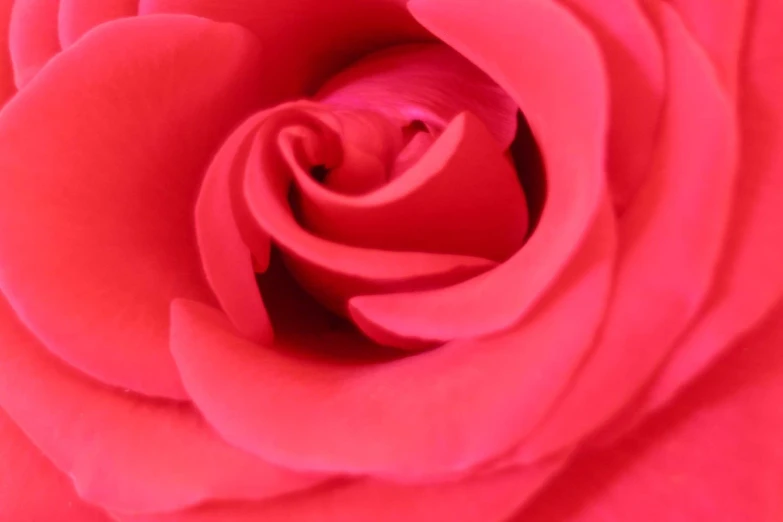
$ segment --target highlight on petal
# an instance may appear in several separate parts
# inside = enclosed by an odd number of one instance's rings
[[[260,93],[266,103],[274,103],[315,93],[325,81],[344,67],[367,53],[387,46],[432,38],[405,10],[405,0],[344,0],[336,1],[310,0],[282,1],[236,0],[227,1],[205,0],[139,0],[139,14],[168,13],[190,14],[218,21],[237,23],[251,30],[256,36],[265,50],[258,68],[265,74],[264,88]]]
[[[780,269],[780,247],[783,237],[780,225],[783,206],[783,77],[777,56],[782,40],[777,21],[783,17],[783,5],[773,0],[757,2],[753,17],[748,20],[749,30],[741,80],[739,113],[742,148],[740,154],[739,172],[726,252],[720,266],[710,301],[697,322],[680,344],[657,378],[639,410],[641,415],[660,407],[673,397],[683,386],[706,368],[737,339],[762,320],[783,296],[783,274]]]
[[[674,404],[659,412],[612,448],[587,453],[573,460],[571,467],[542,492],[527,510],[523,510],[512,522],[591,522],[600,521],[681,522],[703,521],[726,522],[744,521],[777,522],[783,509],[783,453],[779,442],[783,437],[783,349],[783,310],[779,305],[760,328],[737,344],[713,369],[691,385]]]
[[[334,76],[316,92],[316,99],[331,105],[377,111],[392,119],[408,123],[419,121],[439,134],[459,114],[466,111],[473,113],[488,129],[503,150],[508,148],[516,135],[516,117],[518,108],[513,100],[483,72],[451,48],[443,44],[413,44],[392,47],[367,56]]]
[[[563,459],[535,466],[448,484],[409,486],[394,485],[369,479],[331,486],[302,495],[295,495],[275,501],[249,504],[229,504],[199,507],[192,510],[171,514],[134,517],[118,517],[119,522],[257,522],[261,520],[265,522],[352,522],[429,522],[438,521],[461,522],[483,522],[504,520],[538,491],[562,467]]]
[[[130,18],[104,24],[56,57],[23,92],[19,93],[0,113],[0,167],[4,184],[0,196],[0,287],[26,325],[56,354],[98,380],[148,394],[176,398],[185,397],[168,346],[168,309],[171,298],[184,297],[213,302],[197,253],[193,219],[196,192],[206,164],[228,129],[252,109],[262,82],[257,66],[261,51],[252,35],[240,27],[191,17],[166,15]]]
[[[610,189],[617,212],[622,214],[647,175],[655,144],[665,93],[665,75],[663,54],[653,26],[638,1],[626,1],[614,2],[609,9],[606,4],[595,0],[561,0],[591,31],[600,47],[608,75],[610,94],[610,120],[608,133],[607,168]]]
[[[708,60],[691,39],[674,11],[662,4],[660,15],[668,66],[669,93],[653,170],[619,222],[619,256],[615,288],[599,340],[564,397],[546,423],[537,429],[533,439],[524,442],[521,451],[529,460],[570,446],[620,410],[649,380],[699,311],[711,288],[725,240],[738,173],[736,168],[737,140],[734,115]]]
[[[137,14],[139,0],[59,0],[58,35],[63,49],[70,46],[89,30],[103,23],[119,18],[133,16]]]
[[[175,302],[172,309],[172,349],[189,395],[214,428],[233,445],[289,468],[379,476],[406,482],[435,479],[470,471],[513,447],[520,438],[542,418],[579,362],[600,323],[611,283],[614,233],[608,202],[579,256],[575,258],[552,296],[523,323],[506,333],[484,339],[456,342],[411,357],[378,363],[348,363],[324,355],[345,349],[346,344],[367,342],[363,335],[324,331],[308,335],[279,335],[272,345],[255,345],[237,336],[225,316],[214,308],[184,300]],[[558,327],[568,320],[570,328]]]
[[[547,292],[579,249],[598,212],[605,190],[603,149],[606,129],[607,90],[599,52],[589,33],[563,8],[552,2],[457,0],[446,3],[433,0],[414,0],[408,6],[422,24],[481,68],[514,98],[529,121],[544,156],[547,172],[548,194],[543,214],[535,232],[522,250],[497,268],[460,284],[438,290],[359,297],[351,301],[352,313],[375,328],[392,332],[399,337],[430,342],[441,342],[457,338],[469,338],[498,331],[517,323]]]
[[[14,0],[11,16],[9,32],[9,45],[13,66],[16,87],[20,89],[28,84],[31,80],[45,64],[61,50],[57,32],[58,11],[60,0]]]
[[[151,513],[175,510],[212,500],[257,500],[307,488],[321,481],[320,477],[301,475],[278,468],[224,443],[188,404],[143,399],[131,393],[112,390],[86,379],[52,357],[16,319],[12,311],[4,301],[0,308],[0,405],[41,451],[64,473],[72,479],[80,497],[112,511],[124,513]]]
[[[59,520],[71,522],[109,522],[110,518],[96,508],[79,499],[67,477],[54,467],[24,435],[8,416],[0,408],[0,460],[3,464],[3,471],[0,477],[0,517],[6,521],[38,521]]]

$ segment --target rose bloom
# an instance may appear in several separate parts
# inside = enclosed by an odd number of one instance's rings
[[[0,398],[1,522],[738,522],[783,521],[783,220],[783,2],[772,0],[1,0],[0,80]]]

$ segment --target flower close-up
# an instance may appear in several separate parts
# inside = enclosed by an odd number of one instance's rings
[[[775,0],[0,0],[0,487],[0,522],[783,522],[783,2]]]

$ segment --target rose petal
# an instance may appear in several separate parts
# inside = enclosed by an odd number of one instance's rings
[[[554,295],[525,322],[506,334],[485,339],[457,342],[408,358],[372,364],[345,363],[327,355],[345,348],[345,344],[366,342],[361,335],[347,336],[339,332],[316,332],[308,336],[278,336],[273,346],[255,345],[236,336],[226,318],[217,310],[190,301],[176,301],[172,310],[172,349],[189,393],[211,424],[234,445],[291,468],[379,475],[407,482],[464,472],[509,449],[545,412],[573,371],[600,322],[610,283],[614,241],[613,218],[606,203],[587,244],[566,272]],[[567,320],[570,328],[560,327]]]
[[[780,269],[780,245],[783,240],[783,231],[780,226],[781,212],[783,208],[783,73],[777,57],[781,36],[777,22],[783,15],[783,5],[773,0],[757,3],[750,23],[740,92],[741,151],[738,182],[727,248],[710,302],[700,319],[680,345],[649,392],[645,404],[639,406],[640,415],[659,407],[669,400],[688,382],[712,363],[734,340],[763,319],[783,294],[783,274]]]
[[[659,522],[729,522],[744,521],[777,522],[783,509],[783,453],[780,442],[783,438],[783,350],[783,308],[778,307],[764,326],[737,345],[720,364],[696,382],[670,407],[662,411],[613,448],[584,455],[527,509],[513,522]]]
[[[119,517],[120,522],[258,522],[368,522],[432,522],[437,521],[460,522],[483,522],[504,520],[537,491],[562,466],[562,460],[550,463],[482,478],[476,478],[453,484],[414,486],[399,486],[368,480],[358,481],[267,503],[214,505],[169,515],[133,517]]]
[[[324,188],[301,169],[294,170],[294,176],[302,196],[299,205],[303,223],[309,230],[328,240],[355,246],[388,250],[430,252],[480,257],[501,262],[521,247],[527,232],[527,211],[525,197],[514,170],[501,148],[481,121],[471,113],[463,113],[456,118],[414,166],[382,187],[364,195],[346,196]]]
[[[20,89],[25,86],[52,57],[59,53],[61,49],[57,33],[57,19],[60,0],[15,0],[12,11],[9,32],[9,46],[13,65],[15,84]]]
[[[389,45],[421,40],[429,36],[405,10],[405,0],[342,0],[338,2],[318,0],[274,1],[244,0],[219,1],[211,0],[139,0],[139,14],[160,13],[187,13],[218,21],[233,22],[247,27],[258,37],[263,48],[270,51],[264,53],[259,69],[266,75],[264,89],[260,94],[266,102],[270,103],[314,93],[323,82],[342,68],[367,53]]]
[[[504,151],[515,138],[517,106],[507,94],[478,68],[448,46],[441,44],[414,44],[406,46],[395,46],[364,58],[331,78],[316,94],[316,99],[328,104],[357,109],[377,111],[392,119],[406,122],[421,121],[430,128],[442,132],[451,120],[462,112],[468,111],[476,115],[487,128]]]
[[[63,48],[67,48],[89,30],[101,24],[119,18],[137,15],[138,0],[60,0],[59,5],[58,32],[60,42]]]
[[[523,445],[526,458],[534,458],[573,444],[620,409],[649,379],[699,310],[711,286],[724,242],[735,188],[737,139],[733,112],[715,76],[711,64],[688,34],[674,11],[662,4],[660,15],[668,66],[669,93],[653,170],[619,223],[620,247],[615,291],[605,320],[602,334],[594,350],[549,420]]]
[[[588,33],[566,10],[551,2],[459,0],[447,2],[415,0],[408,5],[420,22],[484,70],[517,101],[529,121],[543,152],[547,169],[548,199],[536,231],[522,250],[496,269],[458,285],[439,290],[361,297],[352,301],[353,311],[365,322],[403,337],[437,342],[491,333],[513,325],[542,298],[580,246],[598,211],[605,189],[603,148],[607,105],[605,80],[598,49]]]
[[[7,100],[14,94],[15,90],[13,67],[9,49],[9,30],[12,8],[15,0],[0,0],[0,109],[4,105]]]
[[[188,404],[146,400],[130,393],[112,390],[84,378],[52,357],[16,320],[11,309],[3,301],[0,308],[0,406],[55,465],[71,477],[80,496],[89,501],[118,512],[145,513],[179,509],[209,500],[236,499],[262,499],[308,487],[320,480],[316,477],[299,475],[272,466],[223,442]]]
[[[611,8],[607,8],[606,4],[595,0],[561,0],[592,32],[600,46],[608,73],[611,100],[610,107],[611,112],[608,139],[607,170],[615,207],[622,213],[645,178],[652,157],[665,91],[664,59],[655,32],[638,3],[634,1],[613,2]]]
[[[0,518],[7,522],[29,521],[108,522],[110,517],[79,499],[67,478],[54,467],[24,435],[4,411],[0,410],[0,459],[3,463],[3,472],[0,476]]]
[[[203,277],[193,230],[193,212],[197,188],[209,157],[228,128],[251,107],[261,83],[255,64],[260,51],[251,34],[240,27],[188,17],[166,15],[124,19],[103,25],[55,58],[0,114],[0,166],[4,185],[0,197],[0,285],[26,325],[52,350],[78,368],[103,381],[153,395],[180,398],[184,396],[168,347],[168,307],[172,297],[185,296],[210,302],[212,298]]]

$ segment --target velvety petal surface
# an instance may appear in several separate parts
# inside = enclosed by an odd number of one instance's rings
[[[526,429],[530,429],[557,396],[589,344],[602,317],[611,278],[614,241],[613,220],[607,202],[581,253],[572,261],[555,293],[525,322],[507,333],[484,339],[456,342],[407,358],[375,363],[347,363],[330,356],[351,344],[367,343],[361,335],[324,331],[311,335],[280,335],[271,346],[253,344],[237,337],[226,317],[216,309],[188,301],[177,301],[172,308],[172,349],[188,391],[206,418],[230,443],[287,467],[374,475],[407,482],[438,478],[468,471],[512,447]],[[567,320],[571,328],[556,328]]]
[[[318,482],[318,478],[297,475],[270,465],[223,442],[189,405],[160,400],[144,399],[131,393],[113,390],[86,378],[58,361],[44,349],[16,319],[4,301],[0,314],[0,406],[55,465],[72,479],[80,496],[89,501],[118,512],[137,513],[169,511],[212,500],[235,499],[261,499],[308,487]]]
[[[654,416],[613,448],[591,452],[575,459],[571,467],[526,510],[521,512],[514,522],[647,522],[738,521],[777,522],[783,512],[783,451],[779,442],[783,436],[783,349],[783,310],[779,306],[762,327],[735,345],[731,352],[680,396],[676,402]]]
[[[9,48],[9,35],[11,14],[14,0],[2,0],[0,3],[0,108],[14,94],[15,90],[13,66]]]
[[[3,464],[3,471],[0,475],[0,519],[10,522],[42,522],[46,521],[79,522],[109,522],[109,517],[93,506],[88,505],[78,497],[67,477],[54,467],[26,437],[7,415],[0,409],[0,460]]]
[[[755,2],[748,19],[747,37],[738,93],[741,140],[740,166],[726,253],[719,269],[715,289],[708,305],[695,325],[681,343],[650,390],[644,406],[640,405],[635,416],[665,403],[685,384],[717,358],[733,341],[765,317],[783,293],[783,274],[780,269],[780,245],[783,240],[783,230],[780,225],[783,206],[783,68],[780,58],[781,35],[777,21],[783,17],[783,6],[773,0]]]
[[[67,48],[85,33],[91,29],[105,22],[123,17],[136,16],[138,9],[138,0],[60,0],[59,5],[58,28],[59,40],[63,48]]]
[[[226,133],[254,104],[261,82],[257,67],[260,49],[252,35],[240,27],[189,17],[167,15],[130,18],[105,24],[56,57],[0,114],[0,164],[4,188],[0,195],[0,286],[25,324],[53,351],[78,368],[102,381],[153,395],[181,398],[185,396],[168,349],[168,305],[175,296],[212,301],[197,252],[193,221],[196,193],[206,165]]]
[[[610,186],[616,209],[622,213],[649,172],[665,91],[665,76],[663,54],[655,31],[640,3],[635,1],[619,1],[608,4],[593,0],[562,0],[560,1],[590,29],[601,49],[608,75],[610,95],[610,118],[608,138],[607,165]]]
[[[346,0],[326,2],[322,0],[298,0],[294,2],[247,0],[218,1],[213,0],[139,0],[139,14],[158,13],[176,13],[191,14],[219,21],[233,22],[245,26],[256,35],[265,51],[259,69],[267,75],[263,93],[265,101],[272,102],[313,93],[330,77],[342,68],[367,53],[388,45],[431,38],[412,18],[405,10],[405,0]]]
[[[266,522],[394,522],[402,521],[419,522],[443,521],[456,522],[483,522],[504,520],[548,481],[563,464],[562,459],[534,467],[466,480],[458,483],[415,486],[398,486],[368,479],[346,484],[325,487],[317,491],[265,503],[231,504],[208,506],[170,515],[133,517],[119,517],[120,522],[256,522],[262,520]]]
[[[708,59],[690,37],[676,13],[662,3],[659,14],[667,63],[668,95],[653,170],[618,223],[619,254],[615,288],[600,337],[589,358],[550,418],[523,447],[530,458],[571,445],[618,411],[646,382],[663,361],[701,306],[711,286],[724,244],[735,189],[737,140],[734,115]]]
[[[15,0],[13,6],[9,32],[9,47],[13,63],[15,83],[18,89],[24,87],[52,57],[61,50],[57,32],[57,20],[60,0]]]
[[[535,233],[519,252],[494,270],[460,284],[439,290],[363,297],[352,300],[353,313],[367,323],[405,338],[433,341],[442,341],[491,333],[512,325],[542,298],[580,246],[597,214],[605,191],[604,148],[607,113],[606,82],[599,51],[590,34],[565,8],[551,2],[501,0],[490,4],[477,0],[459,0],[446,3],[426,0],[415,0],[408,6],[422,24],[481,68],[513,97],[527,118],[543,154],[547,173],[547,202]]]

